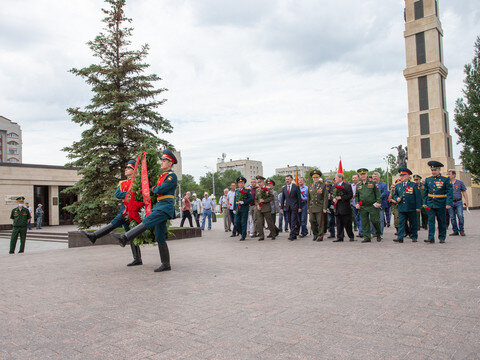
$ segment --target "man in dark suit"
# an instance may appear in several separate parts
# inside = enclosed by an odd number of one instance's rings
[[[351,201],[353,197],[353,193],[351,185],[344,181],[344,174],[338,173],[335,177],[335,187],[333,192],[334,196],[333,200],[335,205],[335,209],[337,226],[337,239],[332,242],[344,242],[344,228],[349,237],[350,241],[354,241],[354,234],[352,230],[352,216]]]
[[[301,192],[299,186],[293,183],[293,178],[291,175],[287,175],[285,179],[286,184],[282,190],[281,212],[287,215],[286,218],[289,219],[290,235],[288,239],[292,241],[296,239],[298,234],[298,215],[301,211]]]

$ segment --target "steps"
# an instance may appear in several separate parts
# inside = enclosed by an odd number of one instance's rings
[[[39,230],[27,230],[27,234],[26,241],[38,241],[57,242],[68,243],[68,233],[51,232]],[[0,239],[6,239],[10,240],[12,231],[10,230],[0,230]]]

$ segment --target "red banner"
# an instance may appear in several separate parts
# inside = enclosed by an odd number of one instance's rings
[[[151,209],[151,204],[150,191],[148,178],[147,161],[146,156],[146,152],[143,153],[142,166],[141,174],[142,188],[142,192],[145,208],[145,215],[147,216],[152,212]]]

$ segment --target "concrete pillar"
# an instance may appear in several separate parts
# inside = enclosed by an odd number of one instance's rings
[[[49,186],[49,225],[59,225],[59,190],[58,186]]]

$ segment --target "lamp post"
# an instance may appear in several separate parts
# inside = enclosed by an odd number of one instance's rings
[[[386,169],[387,181],[387,185],[390,186],[389,181],[389,171],[388,160],[388,156],[384,157],[383,160],[385,160],[386,164]]]
[[[204,166],[206,169],[212,172],[212,189],[213,189],[212,193],[214,200],[215,198],[215,181],[214,177],[215,173],[212,169],[207,166]]]

